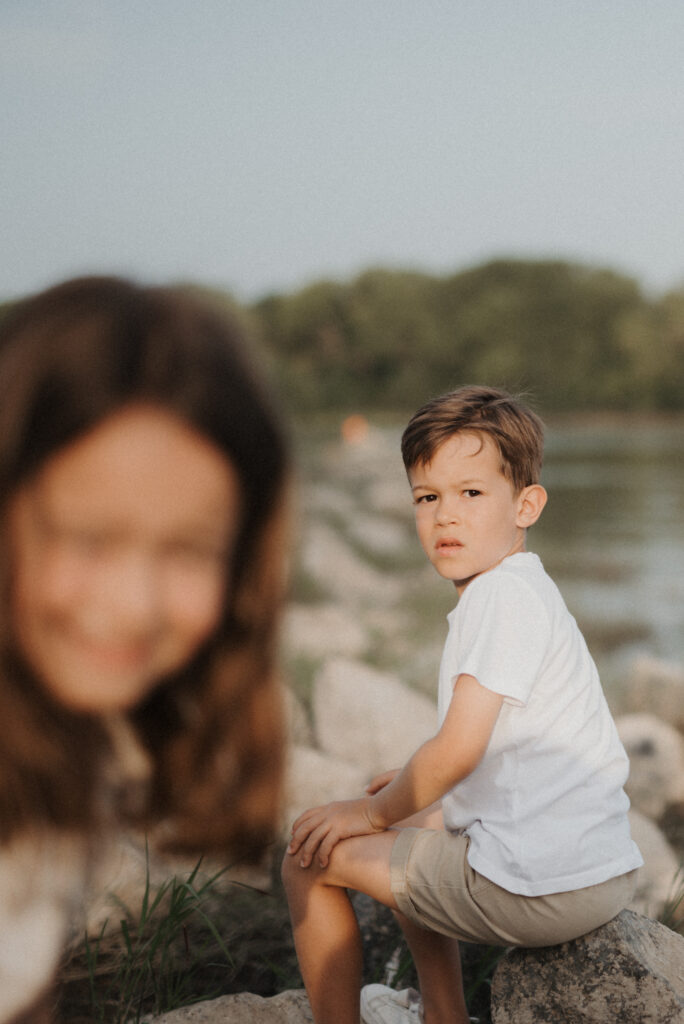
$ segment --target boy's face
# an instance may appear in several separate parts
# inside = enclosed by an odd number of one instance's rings
[[[422,546],[431,562],[441,576],[453,581],[460,595],[472,579],[496,566],[508,556],[525,549],[525,531],[539,516],[547,499],[544,488],[533,484],[516,495],[512,483],[502,474],[500,454],[496,445],[486,434],[465,431],[454,435],[440,446],[429,463],[415,466],[408,472],[415,506],[417,531]]]

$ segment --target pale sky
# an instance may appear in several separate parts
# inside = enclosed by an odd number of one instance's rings
[[[446,275],[498,256],[572,259],[625,272],[656,293],[684,284],[684,2],[676,0],[231,0],[0,0],[0,220],[4,253],[0,271],[0,299],[10,298],[80,272],[117,272],[150,280],[202,282],[231,291],[244,301],[326,277],[345,280],[371,266],[402,267]]]

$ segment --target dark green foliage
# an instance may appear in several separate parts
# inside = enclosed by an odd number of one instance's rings
[[[278,382],[288,406],[297,413],[329,409],[413,409],[429,397],[464,383],[487,383],[526,392],[543,412],[594,410],[682,411],[684,400],[684,290],[656,300],[647,300],[634,280],[608,270],[559,261],[498,260],[442,279],[410,271],[369,270],[347,284],[321,281],[293,294],[272,296],[256,304],[252,310],[277,370]]]
[[[684,287],[658,298],[646,297],[635,280],[607,269],[557,260],[498,259],[446,277],[406,270],[372,269],[347,282],[320,280],[292,294],[275,294],[241,307],[230,294],[201,289],[218,307],[226,310],[244,327],[289,411],[297,416],[322,411],[385,410],[410,412],[429,398],[465,383],[486,383],[525,393],[541,413],[599,411],[681,412],[684,408]],[[10,307],[0,305],[0,316]]]

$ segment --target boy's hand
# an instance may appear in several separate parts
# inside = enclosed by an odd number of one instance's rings
[[[335,802],[307,810],[296,820],[292,827],[292,837],[286,852],[291,855],[299,854],[299,865],[304,868],[309,867],[316,853],[319,864],[323,869],[327,866],[332,849],[341,840],[357,835],[365,835],[383,831],[383,827],[375,824],[372,819],[370,809],[370,799],[366,797],[360,799]]]
[[[402,769],[393,769],[380,774],[371,780],[366,787],[366,792],[370,795],[377,793],[392,781],[400,771]]]

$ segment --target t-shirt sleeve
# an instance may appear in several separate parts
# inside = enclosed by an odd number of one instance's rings
[[[548,612],[537,592],[519,577],[504,572],[481,577],[467,588],[459,606],[458,653],[455,674],[468,674],[476,678],[481,685],[505,697],[509,702],[523,705],[527,703],[547,650],[550,636],[550,625]]]

